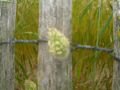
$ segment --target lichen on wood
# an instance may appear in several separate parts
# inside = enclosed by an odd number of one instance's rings
[[[67,56],[65,60],[62,60],[52,56],[49,52],[49,48],[47,43],[40,43],[39,46],[38,63],[38,90],[72,90],[72,62],[71,53]],[[67,37],[70,42],[71,40],[71,28],[72,10],[72,0],[39,0],[40,2],[39,9],[40,7],[40,18],[39,38],[42,39],[47,39],[48,41],[48,27],[52,27],[56,28]]]

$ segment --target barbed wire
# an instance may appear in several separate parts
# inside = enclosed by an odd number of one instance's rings
[[[98,47],[94,46],[87,45],[75,44],[71,44],[71,51],[74,51],[78,49],[84,49],[88,50],[99,51],[107,53],[111,55],[114,59],[115,60],[120,62],[120,58],[115,56],[113,52],[114,52],[114,50],[109,48]],[[14,39],[16,40],[1,41],[0,43],[0,47],[1,45],[10,44],[33,44],[46,43],[49,41],[45,39],[33,40],[18,40]]]

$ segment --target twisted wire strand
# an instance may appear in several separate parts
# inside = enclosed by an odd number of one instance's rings
[[[95,47],[97,46],[83,45],[79,44],[73,45],[72,43],[71,47],[71,51],[74,51],[78,49],[84,49],[88,50],[99,51],[107,53],[111,55],[112,55],[112,56],[114,59],[115,60],[119,62],[120,62],[120,58],[115,56],[113,52],[114,52],[114,50],[109,48]],[[0,43],[0,47],[1,45],[14,44],[33,44],[46,43],[49,41],[45,39],[40,39],[38,40],[16,40],[2,41]]]

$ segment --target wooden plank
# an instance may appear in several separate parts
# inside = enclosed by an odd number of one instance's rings
[[[119,58],[120,58],[120,1],[116,0],[114,0],[113,5],[113,11],[114,23],[113,27],[114,26],[113,30],[114,36],[113,34],[114,38],[114,48],[115,56]],[[114,61],[113,76],[113,81],[112,90],[120,90],[120,62]]]
[[[72,90],[72,62],[71,55],[70,55],[64,60],[58,60],[58,59],[51,56],[48,50],[48,44],[46,43],[40,43],[39,47],[38,64],[38,90]],[[71,25],[72,7],[72,0],[40,0],[40,19],[39,38],[42,39],[48,39],[48,34],[47,36],[48,30],[47,28],[51,27],[55,27],[56,28],[66,35],[66,36],[70,41],[71,39]]]
[[[0,90],[14,90],[14,78],[15,80],[14,73],[14,53],[13,44],[11,43],[12,44],[2,45],[0,47]],[[13,39],[13,33],[15,28],[15,24],[16,8],[16,1],[14,0],[9,0],[9,2],[5,1],[0,1],[0,41],[9,41]]]

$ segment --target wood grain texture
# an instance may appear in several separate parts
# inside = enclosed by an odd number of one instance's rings
[[[38,64],[38,90],[72,90],[72,62],[71,55],[69,55],[67,59],[63,60],[57,59],[52,57],[48,51],[48,44],[46,43],[40,43],[39,47]],[[71,39],[71,25],[72,7],[72,0],[40,0],[40,19],[39,38],[42,39],[48,39],[48,34],[47,36],[48,29],[46,29],[50,27],[54,27],[56,28],[66,35],[66,37],[68,37],[70,41]]]
[[[120,3],[119,5],[120,0],[119,2],[116,0],[114,0],[113,5],[113,14],[114,22],[113,26],[114,26],[113,30],[114,36],[113,34],[114,38],[114,52],[116,57],[120,58],[120,43],[119,39],[120,41],[120,36],[118,34],[120,31]],[[114,61],[113,74],[113,81],[112,90],[120,90],[120,62]]]
[[[13,44],[11,43],[12,44],[2,45],[0,47],[0,90],[14,90],[14,77],[15,79],[14,74],[14,53]],[[15,24],[16,8],[16,1],[14,0],[9,1],[11,2],[4,2],[0,1],[0,41],[8,41],[13,39],[13,33],[15,28]]]

